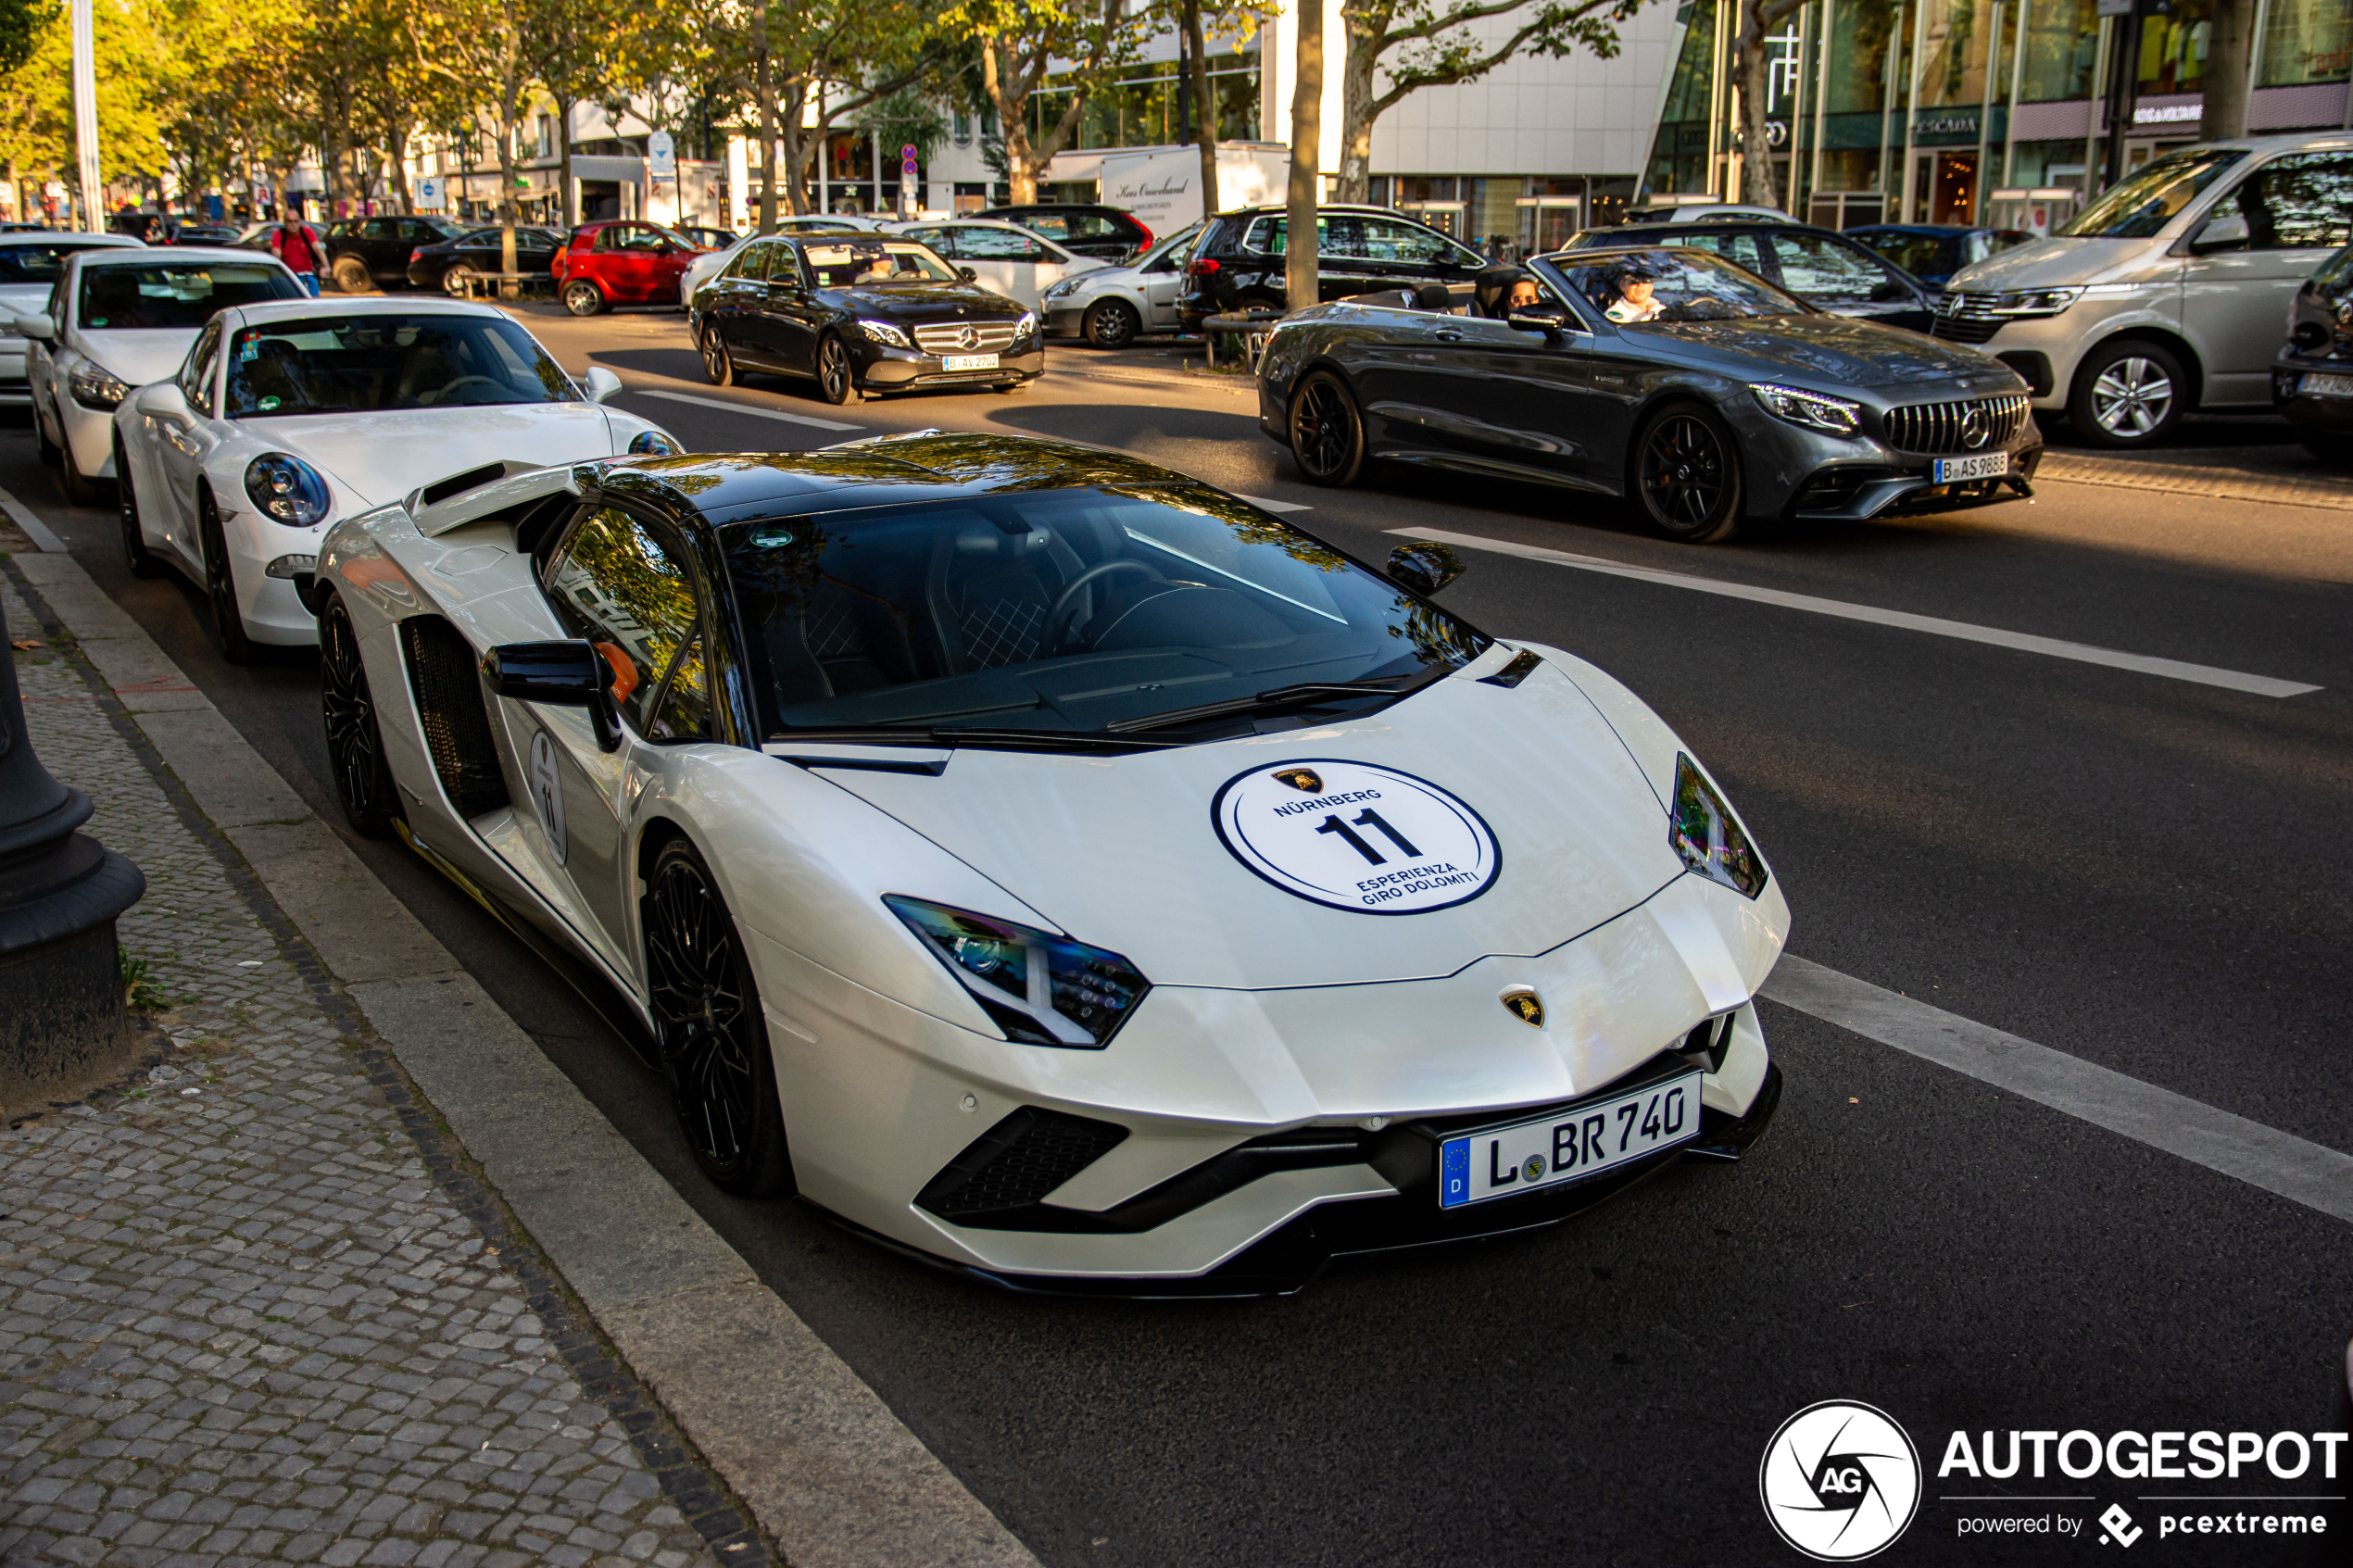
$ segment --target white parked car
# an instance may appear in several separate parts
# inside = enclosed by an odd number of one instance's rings
[[[697,257],[680,278],[680,297],[681,306],[690,305],[697,290],[721,270],[750,240],[760,237],[756,232],[739,236],[732,244]],[[779,217],[774,232],[784,234],[842,229],[873,232],[883,228],[880,220],[855,215],[809,215]]]
[[[44,307],[16,317],[17,331],[27,341],[26,371],[42,461],[58,470],[66,499],[78,506],[95,505],[100,497],[95,482],[114,479],[111,423],[115,410],[132,389],[172,374],[210,317],[227,306],[309,297],[294,274],[273,257],[233,248],[90,249],[68,256]]]
[[[1176,302],[1185,283],[1183,266],[1202,229],[1199,220],[1160,240],[1131,262],[1116,263],[1069,276],[1041,291],[1039,309],[1048,337],[1078,337],[1097,348],[1113,349],[1131,345],[1142,333],[1177,331]]]
[[[1461,568],[1443,546],[1402,546],[1380,574],[1239,498],[1134,458],[1064,443],[932,431],[801,452],[624,460],[516,476],[446,501],[425,494],[336,524],[321,546],[319,578],[329,770],[357,830],[404,835],[442,870],[531,922],[627,997],[660,1050],[682,1133],[709,1179],[743,1197],[792,1191],[888,1243],[1020,1288],[1229,1294],[1293,1290],[1329,1256],[1521,1230],[1563,1220],[1680,1158],[1734,1160],[1763,1132],[1780,1094],[1754,1003],[1790,928],[1780,888],[1717,786],[1667,726],[1617,681],[1567,652],[1493,640],[1430,600]]]
[[[996,220],[960,220],[892,222],[885,227],[921,240],[942,257],[970,273],[983,285],[1030,308],[1038,309],[1044,290],[1069,276],[1111,266],[1102,258],[1080,256],[1021,225]]]
[[[26,373],[26,342],[15,325],[18,315],[44,312],[68,257],[80,251],[101,248],[145,249],[142,241],[124,235],[86,232],[56,232],[34,229],[0,232],[0,407],[26,407],[31,402]]]
[[[428,498],[488,483],[510,470],[630,453],[676,453],[684,448],[657,425],[598,404],[621,387],[612,371],[593,368],[578,386],[522,326],[491,306],[410,298],[303,299],[227,308],[204,329],[175,377],[139,389],[114,413],[112,433],[125,560],[141,576],[169,563],[207,590],[224,656],[242,663],[254,643],[305,646],[318,641],[310,585],[319,541],[329,523],[422,489]]]

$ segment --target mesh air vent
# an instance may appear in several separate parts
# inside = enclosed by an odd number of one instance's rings
[[[1109,1151],[1128,1135],[1126,1126],[1026,1106],[1009,1114],[946,1166],[925,1186],[916,1200],[920,1207],[950,1222],[1032,1206]]]

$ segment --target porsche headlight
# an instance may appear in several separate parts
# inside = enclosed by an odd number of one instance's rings
[[[885,895],[884,901],[925,944],[1012,1041],[1080,1048],[1101,1048],[1141,1001],[1151,985],[1123,956],[1041,930],[900,895]]]
[[[911,348],[912,345],[904,331],[895,324],[877,320],[862,319],[856,322],[859,331],[872,341],[894,347]]]
[[[256,506],[271,520],[289,526],[311,527],[324,521],[331,508],[331,495],[325,481],[310,465],[288,454],[272,453],[255,458],[246,469],[244,481],[246,493]]]
[[[69,379],[69,391],[74,399],[83,407],[94,409],[110,410],[120,406],[132,389],[125,382],[92,360],[84,358],[75,367]]]
[[[637,433],[627,445],[626,453],[633,456],[657,456],[669,457],[685,455],[685,447],[667,433],[657,429],[650,429]]]
[[[1765,383],[1751,386],[1755,397],[1770,412],[1790,423],[1836,435],[1846,436],[1855,434],[1860,427],[1860,404],[1782,385]]]
[[[1759,896],[1768,881],[1768,872],[1727,805],[1687,754],[1679,754],[1670,820],[1670,845],[1691,870],[1754,899]]]

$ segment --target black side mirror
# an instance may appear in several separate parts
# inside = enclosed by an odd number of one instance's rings
[[[1457,552],[1444,544],[1428,541],[1415,541],[1396,546],[1388,558],[1387,573],[1395,581],[1425,597],[1432,596],[1460,577],[1466,568]]]
[[[968,282],[977,282],[976,269],[967,266],[957,268],[957,271],[962,280]]]
[[[509,644],[491,648],[481,664],[482,672],[498,696],[544,705],[587,708],[599,746],[608,753],[619,748],[622,734],[609,684],[612,671],[593,645],[584,639]]]

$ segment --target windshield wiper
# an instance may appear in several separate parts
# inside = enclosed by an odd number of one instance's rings
[[[1127,734],[1227,716],[1279,712],[1291,708],[1317,706],[1349,696],[1378,696],[1396,700],[1452,672],[1442,665],[1409,677],[1386,677],[1350,682],[1315,682],[1298,683],[1260,692],[1250,697],[1231,699],[1111,722],[1104,727],[1108,733]]]

